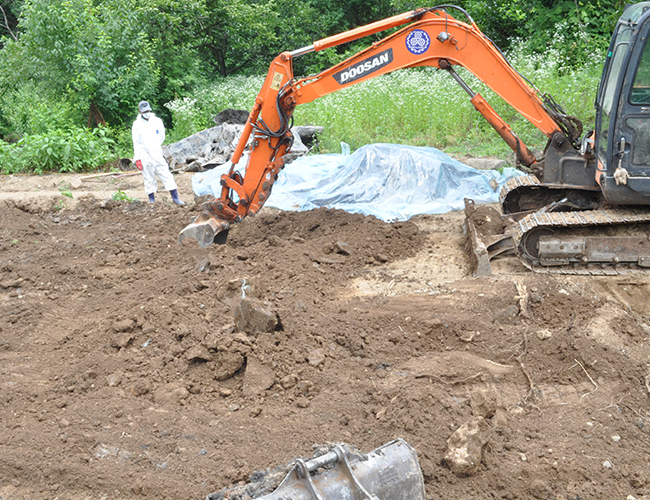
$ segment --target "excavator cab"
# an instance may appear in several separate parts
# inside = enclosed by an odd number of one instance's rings
[[[597,179],[607,202],[613,205],[650,205],[650,1],[645,1],[628,7],[619,19],[610,44],[596,101],[596,140],[595,149],[598,161]]]

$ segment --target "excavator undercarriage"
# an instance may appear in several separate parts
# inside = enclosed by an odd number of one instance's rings
[[[465,200],[465,228],[474,276],[484,276],[492,273],[490,260],[501,256],[516,255],[527,268],[538,273],[597,275],[613,275],[635,273],[650,273],[650,208],[643,206],[620,208],[598,208],[598,197],[593,193],[545,186],[534,175],[512,178],[503,188],[500,196],[502,209],[515,208],[520,211],[502,214],[492,207],[476,207],[472,200]]]

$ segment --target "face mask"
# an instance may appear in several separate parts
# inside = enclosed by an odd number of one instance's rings
[[[142,112],[142,117],[146,120],[148,120],[150,116],[150,112],[148,111],[143,113]]]

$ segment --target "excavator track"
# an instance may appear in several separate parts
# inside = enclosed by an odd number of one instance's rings
[[[547,273],[593,275],[614,275],[634,273],[650,273],[650,209],[642,207],[621,209],[603,209],[586,211],[542,213],[536,212],[528,215],[516,222],[513,240],[517,254],[526,267],[536,272]]]
[[[518,176],[510,178],[503,186],[500,192],[500,203],[502,207],[507,198],[510,193],[521,188],[529,188],[538,187],[542,185],[538,178],[534,175],[526,175],[522,176]]]

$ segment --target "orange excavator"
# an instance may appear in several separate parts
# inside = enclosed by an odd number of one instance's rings
[[[268,198],[293,143],[291,124],[295,108],[325,95],[399,69],[428,65],[446,71],[468,94],[474,106],[514,151],[518,162],[532,175],[513,178],[501,191],[500,233],[481,231],[488,226],[471,200],[466,200],[467,227],[477,274],[488,274],[493,256],[515,252],[524,264],[534,271],[579,274],[613,274],[650,270],[650,43],[646,45],[650,31],[650,1],[629,6],[620,18],[612,38],[596,100],[596,127],[582,136],[582,123],[566,113],[552,97],[540,92],[510,65],[501,52],[479,28],[464,9],[450,5],[421,8],[317,41],[310,45],[275,57],[231,159],[232,169],[221,177],[221,196],[202,205],[203,212],[179,234],[179,243],[186,238],[196,239],[202,248],[225,241],[230,225],[258,212]],[[480,94],[474,92],[455,70],[455,65],[466,68],[549,138],[543,156],[537,158]],[[340,63],[316,75],[300,78],[293,76],[292,59],[400,26],[406,26]],[[244,176],[235,169],[250,141],[250,149]],[[462,14],[464,21],[454,18],[448,11]]]

